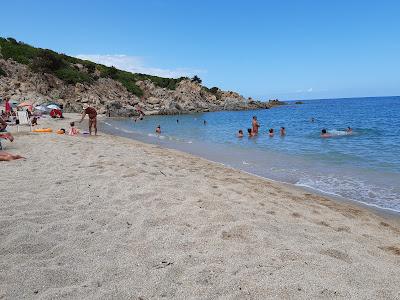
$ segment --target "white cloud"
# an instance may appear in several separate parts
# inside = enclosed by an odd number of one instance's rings
[[[207,71],[187,68],[168,69],[164,69],[146,66],[145,62],[143,58],[138,56],[118,55],[106,55],[84,54],[76,55],[76,57],[81,59],[90,61],[108,66],[113,66],[119,69],[127,71],[134,73],[140,73],[158,76],[162,77],[175,78],[186,76],[190,77],[201,73],[205,73]]]
[[[309,88],[308,90],[307,88],[307,92],[312,92],[313,90],[313,88]]]

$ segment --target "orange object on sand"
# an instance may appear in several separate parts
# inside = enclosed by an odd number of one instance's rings
[[[32,130],[32,132],[41,133],[47,133],[52,132],[52,129],[50,128],[42,128],[40,129],[36,129]]]

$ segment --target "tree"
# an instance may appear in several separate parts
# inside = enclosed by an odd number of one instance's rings
[[[196,83],[201,84],[202,82],[202,80],[196,75],[192,77],[191,81]]]

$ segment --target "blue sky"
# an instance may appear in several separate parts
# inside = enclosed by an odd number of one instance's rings
[[[60,1],[27,1],[14,0],[2,2],[0,36],[16,38],[32,45],[94,60],[130,70],[168,76],[193,75],[197,73],[208,87],[216,86],[265,100],[270,98],[301,99],[389,95],[400,95],[400,1],[305,0],[291,1],[223,1],[148,0],[144,1]]]

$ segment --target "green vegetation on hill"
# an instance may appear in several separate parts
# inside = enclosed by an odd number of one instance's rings
[[[58,53],[47,49],[36,48],[22,42],[18,42],[13,38],[0,38],[0,53],[4,59],[12,59],[22,64],[28,65],[33,72],[42,73],[49,73],[54,75],[68,84],[85,83],[91,83],[101,78],[110,78],[118,81],[126,87],[128,91],[138,96],[143,96],[143,91],[136,85],[136,81],[143,80],[150,80],[157,86],[173,90],[181,80],[187,78],[183,77],[177,79],[171,78],[164,78],[150,75],[135,73],[119,70],[114,67],[110,67]],[[7,75],[4,71],[0,69],[0,75]]]

